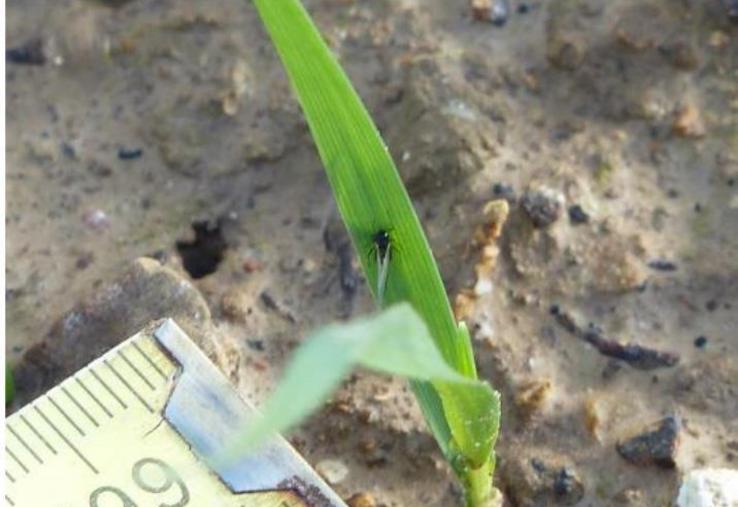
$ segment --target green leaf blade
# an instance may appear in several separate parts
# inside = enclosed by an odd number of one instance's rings
[[[295,353],[281,381],[262,409],[262,416],[257,418],[257,422],[239,436],[239,445],[234,452],[243,451],[258,444],[271,434],[288,430],[318,408],[354,366],[361,365],[374,370],[426,382],[437,381],[475,385],[480,383],[464,377],[448,366],[436,348],[425,324],[408,303],[393,306],[374,316],[356,320],[346,324],[335,324],[324,327],[309,337]]]
[[[457,345],[456,326],[440,276],[421,226],[389,152],[364,106],[338,63],[328,49],[317,30],[299,2],[294,0],[254,0],[278,51],[303,109],[334,192],[341,215],[348,229],[373,293],[377,287],[377,262],[371,254],[374,234],[381,230],[389,231],[394,246],[383,304],[409,301],[425,320],[439,349],[448,363],[454,367],[462,362]]]

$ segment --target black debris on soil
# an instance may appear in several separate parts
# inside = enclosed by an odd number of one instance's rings
[[[143,153],[143,149],[139,148],[133,149],[119,148],[118,153],[118,158],[121,160],[134,160],[142,157]]]
[[[616,448],[619,454],[630,463],[638,465],[656,465],[660,467],[670,469],[676,466],[675,457],[679,441],[680,421],[674,416],[669,416],[656,423],[656,429],[644,432],[627,440],[617,443]]]
[[[575,505],[583,498],[585,491],[584,485],[576,472],[573,468],[565,466],[563,467],[549,463],[548,464],[537,458],[533,458],[530,462],[531,466],[536,473],[538,480],[532,483],[534,492],[533,496],[539,501],[535,505],[550,505],[552,500],[557,505]]]
[[[573,335],[592,345],[603,355],[624,361],[634,368],[642,370],[650,370],[667,367],[672,367],[678,363],[679,357],[676,353],[660,351],[632,343],[623,344],[606,338],[602,335],[602,330],[592,323],[585,329],[578,325],[570,314],[561,309],[558,305],[552,305],[550,312],[561,326]]]
[[[255,340],[247,340],[246,342],[250,349],[261,352],[265,350],[264,342],[263,340],[259,340],[253,339]]]
[[[574,505],[580,501],[584,494],[584,488],[582,482],[572,470],[566,467],[562,467],[555,475],[553,485],[553,490],[560,503],[567,505]]]
[[[43,49],[43,42],[39,39],[34,39],[20,46],[6,49],[6,62],[21,65],[43,65],[46,63],[46,59]]]
[[[562,211],[562,204],[563,198],[556,192],[550,189],[543,189],[534,191],[528,191],[522,196],[521,203],[522,207],[536,228],[544,228],[549,226],[560,218]]]
[[[279,302],[266,290],[261,293],[260,297],[262,301],[266,308],[273,311],[289,322],[292,323],[296,323],[296,319],[292,312]]]
[[[677,266],[674,262],[662,259],[659,259],[648,262],[648,266],[655,270],[668,272],[672,272],[677,270]]]
[[[176,248],[182,260],[184,269],[195,279],[202,278],[215,272],[223,259],[227,245],[219,224],[212,224],[207,221],[195,221],[192,225],[196,238],[192,241],[176,241]]]
[[[503,183],[495,183],[492,188],[493,195],[497,198],[505,199],[511,204],[515,202],[516,196],[514,188],[512,185]]]
[[[697,348],[702,349],[706,347],[708,340],[705,336],[698,336],[694,341],[694,346]]]
[[[580,205],[576,204],[569,207],[568,212],[570,221],[575,225],[589,223],[590,217],[583,209]]]

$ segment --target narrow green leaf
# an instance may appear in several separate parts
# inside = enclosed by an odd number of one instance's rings
[[[374,370],[418,380],[442,382],[445,390],[452,390],[456,386],[465,386],[472,392],[489,387],[478,381],[468,379],[449,367],[438,351],[424,322],[409,304],[403,303],[389,308],[374,316],[344,324],[328,325],[310,336],[296,351],[281,381],[262,409],[262,416],[239,436],[234,447],[229,448],[229,454],[235,455],[261,443],[267,436],[293,427],[321,405],[354,365],[361,365]],[[481,397],[471,397],[473,403],[483,402]]]
[[[464,361],[457,346],[457,329],[440,276],[421,226],[387,148],[356,92],[298,0],[253,0],[280,56],[303,109],[335,195],[340,213],[348,229],[371,289],[376,294],[378,286],[378,268],[373,237],[380,231],[388,231],[392,247],[384,295],[382,303],[388,305],[403,301],[409,301],[426,322],[437,346],[448,363],[456,369]]]
[[[325,44],[309,16],[298,0],[253,0],[280,56],[303,109],[335,196],[340,213],[347,227],[372,291],[380,306],[406,301],[411,303],[428,325],[435,343],[448,364],[464,374],[462,366],[471,352],[460,353],[455,321],[436,265],[421,226],[387,148],[364,106],[338,63]],[[441,405],[432,385],[414,381],[412,386],[432,432],[447,457],[450,436]],[[380,269],[374,243],[375,234],[384,230],[390,235],[391,253],[383,286],[379,292]]]

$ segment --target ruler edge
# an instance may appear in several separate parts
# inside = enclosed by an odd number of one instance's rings
[[[162,411],[162,415],[176,432],[191,446],[191,450],[229,490],[235,494],[262,493],[285,491],[295,491],[302,499],[311,502],[310,507],[346,507],[346,505],[334,490],[325,482],[299,452],[282,435],[275,435],[261,448],[267,452],[287,453],[289,460],[282,464],[288,466],[292,476],[299,481],[288,484],[276,484],[266,489],[248,489],[238,483],[238,470],[243,465],[238,462],[226,468],[216,463],[212,463],[209,457],[196,448],[192,436],[182,432],[168,412],[171,402],[177,388],[176,383]],[[197,376],[208,375],[213,377],[207,386],[218,385],[221,389],[216,396],[225,397],[243,413],[250,415],[259,415],[258,411],[249,401],[244,399],[224,374],[207,356],[204,352],[172,318],[159,320],[152,334],[159,347],[180,366],[178,376],[181,380],[188,375],[188,365],[183,362],[183,358],[190,362],[190,368],[196,370],[201,367]],[[235,472],[237,477],[229,478]],[[172,341],[166,338],[173,337]],[[318,492],[312,489],[317,488]]]

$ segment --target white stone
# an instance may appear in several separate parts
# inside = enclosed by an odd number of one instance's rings
[[[342,461],[327,459],[321,461],[316,464],[315,469],[328,483],[333,485],[342,482],[348,475],[349,471],[347,467]]]
[[[728,469],[697,469],[691,471],[684,476],[677,500],[678,507],[738,507],[738,470]]]

